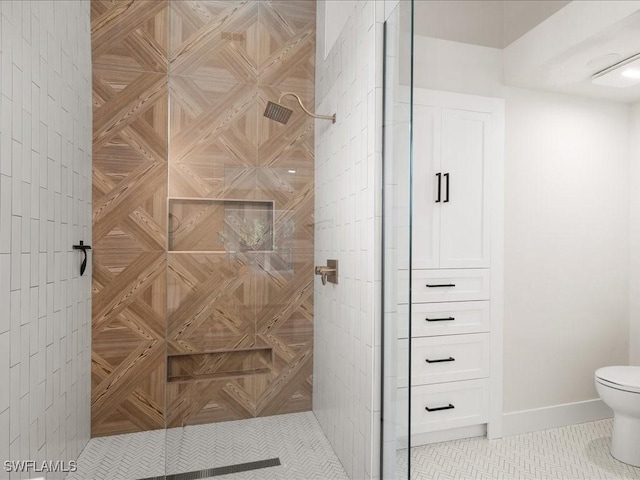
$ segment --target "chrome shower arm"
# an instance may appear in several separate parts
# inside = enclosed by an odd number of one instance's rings
[[[334,123],[336,122],[336,114],[330,115],[321,115],[315,114],[307,110],[304,106],[299,96],[292,92],[284,92],[279,96],[278,103],[280,104],[284,96],[291,96],[295,97],[301,108],[306,114],[314,118],[330,120]]]

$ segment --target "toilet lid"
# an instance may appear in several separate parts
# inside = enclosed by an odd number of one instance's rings
[[[598,369],[595,373],[596,378],[602,380],[614,387],[619,386],[622,390],[626,390],[636,392],[640,392],[640,367],[636,366],[611,366]]]

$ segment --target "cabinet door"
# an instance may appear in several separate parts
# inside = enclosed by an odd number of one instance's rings
[[[413,183],[414,187],[413,194],[412,256],[412,267],[418,269],[439,268],[440,218],[440,203],[436,203],[438,195],[438,179],[436,175],[440,170],[441,108],[421,105],[414,105],[414,122]]]
[[[474,268],[490,266],[489,195],[489,158],[492,138],[491,131],[491,114],[457,109],[443,108],[441,124],[441,169],[443,176],[443,200],[440,204],[440,268]]]

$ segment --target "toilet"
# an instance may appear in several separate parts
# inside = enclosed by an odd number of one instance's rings
[[[598,369],[595,373],[595,383],[597,391],[604,403],[614,411],[614,427],[610,450],[613,457],[624,463],[640,467],[640,366],[610,366]]]

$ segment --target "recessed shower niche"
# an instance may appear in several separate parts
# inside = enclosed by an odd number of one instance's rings
[[[274,203],[269,201],[212,199],[194,198],[169,198],[169,250],[175,252],[209,252],[213,253],[259,251],[272,251],[274,247]]]
[[[226,380],[246,376],[270,373],[273,362],[273,349],[269,347],[250,347],[248,348],[238,348],[233,350],[187,353],[179,353],[169,354],[167,360],[167,381],[171,383],[185,383],[212,380]]]

